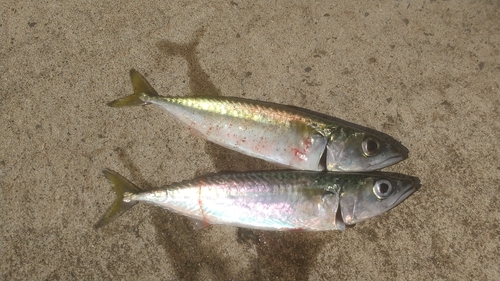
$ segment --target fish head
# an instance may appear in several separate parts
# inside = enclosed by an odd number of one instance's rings
[[[343,222],[347,225],[351,225],[379,215],[393,208],[403,201],[420,188],[420,182],[418,178],[400,174],[388,173],[378,173],[365,176],[363,174],[353,175],[353,179],[348,181],[343,185],[340,197],[340,209]]]
[[[366,171],[374,171],[394,164],[407,158],[408,156],[408,149],[393,138],[380,132],[358,131],[347,128],[339,128],[338,131],[331,134],[327,145],[326,164],[328,171],[353,171],[357,172]]]

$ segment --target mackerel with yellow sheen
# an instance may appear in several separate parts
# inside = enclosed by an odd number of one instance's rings
[[[351,225],[379,215],[393,208],[412,194],[419,188],[419,179],[401,174],[376,172],[370,173],[346,173],[303,171],[276,171],[225,173],[202,176],[194,179],[172,184],[161,188],[144,191],[117,173],[110,170],[104,170],[103,173],[112,186],[116,194],[116,200],[94,227],[98,228],[108,224],[137,203],[142,202],[161,207],[199,221],[205,225],[220,224],[255,229],[285,231],[296,230],[307,231],[344,230],[346,225]]]
[[[393,138],[380,132],[331,117],[300,108],[272,103],[233,97],[161,97],[142,75],[132,69],[130,74],[135,94],[111,102],[107,105],[116,107],[153,104],[161,107],[204,138],[222,146],[261,159],[294,169],[318,171],[371,171],[384,168],[407,158],[408,150]]]

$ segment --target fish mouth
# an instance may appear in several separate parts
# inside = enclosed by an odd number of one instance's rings
[[[402,159],[406,159],[408,157],[409,151],[405,146],[400,143],[392,144],[392,146],[396,148],[396,150],[402,155],[400,156],[404,158]]]
[[[385,140],[388,144],[388,150],[390,151],[392,150],[397,152],[394,156],[388,158],[383,161],[378,163],[371,166],[370,165],[370,169],[375,170],[381,169],[395,164],[408,158],[409,152],[409,150],[403,145],[395,140],[391,140],[387,139]]]
[[[403,159],[406,159],[407,158],[409,153],[409,149],[400,142],[397,140],[389,136],[386,137],[381,140],[385,141],[389,149],[392,150],[396,151]]]
[[[393,208],[398,205],[406,199],[411,195],[420,189],[421,186],[420,179],[415,177],[412,177],[412,182],[410,183],[410,187],[405,190],[397,199],[393,205],[392,204],[392,208]]]
[[[409,190],[412,190],[414,192],[418,191],[421,187],[421,183],[419,178],[414,177],[413,179],[412,188]]]
[[[395,164],[407,158],[409,156],[405,155],[397,155],[386,159],[383,161],[376,164],[372,165],[369,166],[369,169],[364,170],[367,171],[373,171],[381,169]]]

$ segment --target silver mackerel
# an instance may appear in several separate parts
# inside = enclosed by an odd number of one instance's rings
[[[130,74],[134,90],[132,95],[108,103],[109,106],[116,107],[153,104],[161,107],[204,138],[222,146],[239,152],[293,169],[317,171],[369,171],[378,170],[406,159],[409,151],[396,140],[386,134],[332,117],[313,112],[306,109],[265,102],[234,97],[161,97],[142,75],[132,69]]]
[[[216,174],[204,176],[148,191],[144,191],[112,170],[104,170],[103,173],[111,184],[116,194],[116,200],[94,227],[98,228],[108,224],[137,203],[142,202],[158,206],[191,218],[206,225],[219,224],[255,229],[285,231],[309,231],[344,230],[346,225],[351,225],[376,216],[390,210],[416,191],[420,186],[418,178],[399,174],[378,172],[368,173],[349,173],[298,171],[272,171]]]

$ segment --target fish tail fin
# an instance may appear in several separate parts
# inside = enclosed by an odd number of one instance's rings
[[[124,201],[126,193],[136,194],[141,191],[141,189],[125,178],[117,173],[113,171],[108,169],[104,169],[103,172],[104,175],[111,185],[116,195],[116,199],[101,218],[94,226],[95,230],[96,229],[100,228],[110,223],[129,209],[138,203],[138,201],[130,201],[128,200]]]
[[[154,97],[159,95],[156,91],[149,83],[139,72],[134,69],[130,69],[130,76],[134,91],[132,95],[127,96],[123,98],[117,99],[110,102],[106,105],[113,107],[133,106],[140,105],[144,105],[148,104],[147,97]]]

